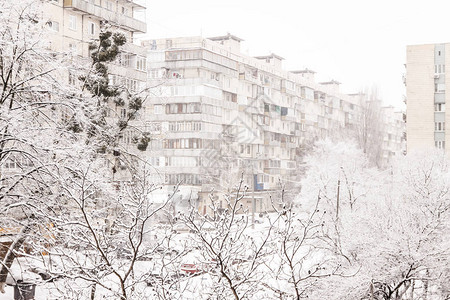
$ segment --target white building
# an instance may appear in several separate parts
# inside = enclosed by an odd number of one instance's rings
[[[405,82],[407,93],[406,101],[407,105],[406,125],[407,129],[407,151],[422,150],[433,148],[444,149],[447,154],[450,154],[448,145],[450,138],[450,131],[446,129],[446,121],[450,116],[450,112],[445,110],[446,102],[446,91],[450,90],[450,76],[447,75],[450,70],[449,65],[449,60],[445,59],[450,56],[450,44],[441,44],[412,45],[407,47],[406,78]]]
[[[42,2],[42,17],[47,27],[46,41],[49,49],[58,53],[67,54],[67,58],[80,62],[81,66],[89,66],[89,44],[94,41],[98,41],[101,30],[106,30],[123,33],[128,42],[122,47],[117,59],[108,64],[108,71],[110,84],[123,85],[131,92],[136,92],[140,89],[145,87],[147,78],[146,51],[142,46],[135,44],[135,35],[145,33],[147,25],[144,20],[145,12],[145,7],[134,0],[48,0]],[[78,86],[82,84],[78,79],[81,70],[68,68],[56,76],[61,76],[61,81],[69,85]],[[11,155],[1,168],[0,173],[16,172],[22,163],[22,158]],[[124,107],[111,105],[112,110],[111,117],[119,117],[127,114]]]
[[[142,47],[133,44],[136,34],[141,34],[146,32],[147,25],[143,19],[145,15],[145,7],[137,2],[128,0],[52,0],[44,2],[44,17],[50,30],[49,40],[51,49],[58,52],[71,52],[75,57],[84,58],[89,58],[89,44],[98,38],[101,29],[107,29],[113,32],[120,32],[124,34],[127,40],[127,44],[123,46],[118,59],[109,66],[110,80],[113,84],[123,83],[132,91],[144,86],[146,79],[146,70],[145,53]],[[66,81],[73,84],[74,80],[69,80],[72,71],[68,70]]]
[[[144,116],[148,129],[154,137],[148,154],[162,183],[170,190],[177,184],[181,183],[180,190],[189,198],[194,194],[199,197],[199,210],[208,212],[208,194],[213,188],[220,193],[229,191],[239,182],[240,174],[244,173],[244,181],[251,190],[247,203],[249,207],[253,203],[252,196],[256,197],[255,209],[259,212],[270,208],[270,203],[263,192],[280,190],[280,182],[289,186],[298,184],[299,163],[303,150],[315,139],[354,127],[360,113],[359,98],[339,93],[339,81],[316,83],[312,70],[286,71],[282,68],[282,57],[272,54],[266,56],[250,57],[240,53],[240,38],[229,34],[225,36],[209,38],[191,37],[149,40],[142,43],[147,47],[149,64],[148,77],[149,86],[155,87],[154,96],[148,104]]]

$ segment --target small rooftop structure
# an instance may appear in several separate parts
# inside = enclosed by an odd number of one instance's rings
[[[326,85],[340,85],[341,83],[335,80],[330,80],[332,81],[322,82],[319,84]]]
[[[318,83],[325,86],[329,86],[332,91],[338,93],[339,91],[339,86],[341,83],[335,80],[332,80],[330,81]]]
[[[307,68],[303,70],[297,70],[291,71],[289,72],[297,75],[301,75],[300,76],[307,79],[308,80],[314,81],[314,75],[316,72]]]
[[[273,53],[271,53],[271,54],[263,56],[256,56],[253,58],[260,59],[271,59],[275,58],[279,60],[284,60],[284,58]]]
[[[220,41],[231,40],[229,39],[234,40],[238,42],[244,41],[244,40],[236,36],[229,33],[226,34],[228,35],[212,37],[206,38],[213,41]]]
[[[315,74],[316,72],[307,68],[303,70],[296,70],[290,71],[290,73],[297,74]]]
[[[235,53],[238,54],[240,53],[240,42],[244,40],[236,36],[229,33],[227,33],[227,35],[222,36],[210,37],[206,39],[211,40],[219,43],[230,48],[230,51]]]
[[[281,69],[282,67],[282,60],[284,60],[284,58],[280,56],[273,53],[271,53],[271,54],[263,56],[256,56],[253,58],[264,61],[276,67]]]

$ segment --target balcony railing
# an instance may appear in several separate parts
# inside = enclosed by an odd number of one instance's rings
[[[95,5],[84,0],[64,0],[64,7],[69,8],[89,14],[100,18],[110,22],[117,25],[124,27],[129,30],[135,32],[146,33],[146,23],[131,17],[115,12],[109,10],[105,8]]]

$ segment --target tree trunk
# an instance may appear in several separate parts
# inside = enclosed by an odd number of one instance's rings
[[[340,187],[340,179],[338,179],[337,193],[336,210],[336,220],[340,219],[339,218],[339,209]]]
[[[428,298],[428,292],[429,286],[428,279],[429,275],[429,271],[427,268],[426,273],[426,280],[424,282],[424,291],[423,300],[427,300]]]
[[[372,282],[370,285],[369,291],[370,295],[370,300],[374,300],[374,287]]]
[[[96,289],[96,283],[94,283],[91,289],[91,292],[90,299],[93,300],[95,299]]]
[[[22,228],[16,239],[10,246],[6,254],[1,267],[0,272],[0,292],[5,293],[4,289],[6,284],[6,280],[9,273],[12,265],[16,256],[15,254],[24,243],[26,239],[27,235],[31,230],[31,226],[32,225],[28,224]]]

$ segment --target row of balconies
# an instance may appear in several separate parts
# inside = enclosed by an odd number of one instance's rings
[[[141,21],[129,16],[113,11],[107,9],[96,5],[84,0],[64,0],[64,8],[70,8],[76,11],[79,11],[94,16],[112,23],[125,28],[133,32],[145,33],[147,30],[147,26],[145,22]]]

